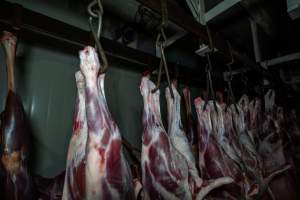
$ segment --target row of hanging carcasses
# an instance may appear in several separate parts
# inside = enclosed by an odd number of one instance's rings
[[[143,199],[201,199],[205,198],[220,199],[239,199],[284,198],[297,199],[295,176],[291,175],[295,172],[290,152],[284,148],[288,138],[283,132],[285,120],[282,109],[275,106],[275,93],[271,89],[266,95],[264,100],[265,104],[263,113],[260,99],[255,99],[250,102],[247,96],[243,96],[238,104],[228,106],[221,102],[210,101],[206,102],[200,98],[195,99],[195,106],[197,113],[196,130],[190,126],[185,131],[182,127],[180,109],[181,98],[176,88],[176,83],[172,82],[173,97],[168,87],[166,91],[168,114],[168,132],[163,126],[160,111],[159,91],[150,79],[149,75],[144,75],[140,87],[144,102],[143,123],[144,129],[142,139],[141,165],[143,192]],[[117,155],[121,161],[115,164],[120,165],[108,165],[107,160],[113,155],[109,154],[112,142],[107,142],[115,137],[117,141],[121,140],[120,133],[109,113],[104,94],[104,75],[99,76],[98,83],[90,84],[90,79],[96,81],[95,71],[88,65],[99,66],[96,54],[93,48],[88,47],[81,54],[81,71],[76,74],[79,98],[73,136],[69,151],[64,194],[68,195],[72,193],[79,195],[76,199],[86,197],[87,193],[96,194],[97,198],[110,197],[114,199],[123,199],[134,198],[129,195],[133,186],[124,188],[125,183],[132,182],[130,173],[118,142]],[[184,92],[187,106],[188,124],[191,125],[193,121],[188,89]],[[89,168],[88,158],[89,148],[96,148],[97,152],[102,152],[100,156],[94,153],[90,155],[91,163]],[[95,90],[94,97],[98,104],[91,106],[88,98],[92,98],[90,90]],[[98,133],[93,142],[94,146],[89,145],[90,130],[93,130],[92,134]],[[117,176],[116,180],[106,175],[116,173],[118,168],[124,177]],[[87,169],[94,170],[91,174],[97,178],[92,181],[86,177],[88,173]],[[192,143],[187,140],[197,136],[196,148],[192,148]],[[90,167],[97,163],[101,166],[101,176],[98,168]],[[91,126],[98,120],[100,121],[98,126]],[[192,149],[196,149],[196,154],[192,154]],[[94,190],[87,187],[94,188],[95,184],[99,184]],[[103,139],[107,143],[102,144]],[[115,193],[106,194],[112,191]],[[94,112],[98,114],[98,118]]]
[[[166,94],[168,110],[168,134],[165,134],[160,118],[159,107],[159,94],[153,94],[149,92],[142,92],[144,99],[144,104],[154,108],[146,110],[148,123],[143,122],[145,128],[157,117],[154,127],[160,124],[160,134],[164,133],[172,145],[182,155],[172,156],[167,153],[160,141],[153,148],[160,152],[161,160],[165,157],[174,158],[174,165],[181,171],[188,168],[188,184],[192,199],[204,198],[203,194],[208,194],[207,199],[298,199],[298,181],[296,168],[297,162],[296,141],[299,136],[299,129],[295,117],[295,112],[289,113],[284,113],[282,108],[275,105],[275,90],[269,90],[265,96],[263,107],[261,99],[255,98],[250,102],[248,97],[244,95],[237,104],[227,105],[222,102],[210,101],[206,102],[199,97],[194,100],[197,115],[196,126],[193,126],[193,119],[189,97],[189,92],[186,87],[183,91],[187,113],[187,125],[184,132],[181,124],[180,113],[180,97],[173,83],[174,99],[170,95],[169,88],[166,89]],[[167,185],[163,186],[166,180],[157,181],[165,174],[156,174],[155,170],[151,172],[152,159],[157,160],[151,155],[147,155],[150,145],[144,142],[151,131],[147,130],[144,134],[142,160],[143,177],[148,181],[143,180],[146,192],[152,200],[169,189]],[[155,182],[162,187],[158,192],[157,196],[153,198],[154,190],[147,190],[147,182]],[[141,83],[142,91],[152,91],[154,86],[149,79]],[[165,197],[161,199],[173,198],[186,199],[185,195],[179,193],[178,195]],[[229,177],[233,179],[232,183],[224,185],[228,180],[216,179],[223,177]],[[184,187],[178,185],[176,189],[169,193],[175,193]],[[195,155],[191,158],[191,149],[194,143]],[[214,180],[214,184],[204,189],[203,187]],[[187,167],[182,166],[183,158],[187,161]],[[152,145],[155,144],[156,137],[154,133]],[[153,166],[159,166],[160,162],[155,162]],[[186,144],[187,138],[189,138],[189,145]],[[155,174],[151,181],[148,178]],[[195,167],[199,170],[197,175]],[[144,90],[147,84],[149,88]],[[172,180],[176,180],[175,174]],[[149,115],[153,111],[153,116]],[[169,170],[173,165],[169,165]]]
[[[167,88],[166,94],[168,111],[168,133],[164,128],[161,120],[159,104],[159,91],[153,92],[155,86],[147,76],[143,76],[140,88],[144,101],[143,123],[144,127],[141,162],[143,191],[144,199],[201,199],[205,197],[215,199],[251,199],[273,197],[280,199],[296,199],[294,167],[297,163],[297,142],[299,131],[294,113],[285,116],[282,109],[275,106],[275,94],[273,90],[267,93],[264,100],[265,104],[263,114],[261,101],[255,98],[251,103],[245,95],[237,105],[227,106],[221,102],[206,102],[199,98],[194,101],[197,113],[196,129],[192,127],[193,121],[189,92],[186,88],[183,92],[186,100],[188,125],[186,130],[183,129],[180,116],[180,96],[173,83],[172,88],[175,97],[172,98]],[[109,113],[105,98],[103,86],[104,82],[104,75],[100,76],[96,84],[90,84],[95,78],[99,64],[94,48],[87,47],[81,54],[81,73],[77,73],[78,99],[75,111],[74,130],[74,135],[82,139],[70,144],[66,174],[64,187],[70,189],[70,195],[64,199],[86,199],[88,193],[98,199],[103,199],[103,194],[108,195],[106,199],[132,199],[134,186],[130,172],[122,153],[121,144],[121,136]],[[1,183],[5,185],[9,184],[12,189],[9,200],[19,197],[23,199],[32,199],[32,194],[22,195],[22,188],[30,193],[32,184],[28,181],[22,185],[23,175],[27,174],[26,159],[26,153],[21,157],[15,156],[15,151],[25,151],[21,147],[8,152],[3,150],[2,161],[4,176]],[[7,111],[10,102],[8,97],[6,112],[2,115],[1,134],[6,135],[6,126],[12,121],[8,120],[6,125],[5,116],[11,119],[7,113],[13,113]],[[97,141],[106,137],[112,138],[103,143],[90,142],[94,145],[87,146],[91,134],[95,134]],[[8,55],[14,54],[15,44],[9,38],[6,49]],[[53,199],[58,193],[60,187],[56,187],[57,192],[45,192],[46,198]],[[93,164],[87,167],[87,152],[91,153],[90,158]],[[77,165],[72,171],[74,176],[70,177],[70,165]],[[196,153],[192,154],[192,144],[196,145]],[[102,171],[97,167],[93,167],[99,161]],[[87,147],[96,148],[98,155]],[[90,178],[86,179],[86,174],[91,171]],[[104,190],[111,192],[110,197]],[[20,165],[6,165],[9,164],[20,163]],[[52,190],[53,186],[44,190]],[[83,121],[77,121],[77,116]],[[113,157],[112,162],[106,162]],[[95,93],[88,93],[93,89]],[[79,151],[84,151],[83,156]],[[100,121],[98,125],[95,121]]]

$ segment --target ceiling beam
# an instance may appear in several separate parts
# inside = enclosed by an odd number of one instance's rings
[[[294,53],[283,56],[268,60],[261,62],[261,65],[265,68],[267,69],[270,65],[271,66],[278,65],[284,63],[296,60],[300,60],[300,52],[295,52],[297,53]]]
[[[240,2],[242,0],[225,0],[218,4],[207,12],[205,14],[205,21],[208,22],[212,20],[216,17],[227,11],[227,10],[231,8]]]
[[[205,23],[206,25],[205,14],[205,0],[186,0],[187,4],[195,19],[199,22],[204,25]]]

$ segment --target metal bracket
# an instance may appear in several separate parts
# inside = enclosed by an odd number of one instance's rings
[[[205,21],[208,22],[212,20],[223,13],[231,8],[241,1],[242,0],[225,0],[218,4],[207,12],[205,14]]]
[[[213,49],[212,49],[207,45],[202,43],[201,45],[200,43],[200,48],[194,52],[196,53],[196,54],[202,57],[205,57],[207,53],[213,52],[217,52],[219,50],[215,48]]]
[[[261,64],[263,68],[267,69],[269,65],[270,66],[277,65],[283,63],[295,60],[299,60],[300,58],[300,52],[296,52],[296,53],[289,54],[284,56],[268,60],[261,62],[259,63]]]

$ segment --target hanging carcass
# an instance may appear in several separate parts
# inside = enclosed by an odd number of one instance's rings
[[[171,97],[170,89],[166,87],[166,93],[168,116],[168,134],[173,145],[184,157],[187,162],[189,173],[189,182],[190,190],[195,198],[203,198],[212,190],[218,187],[222,186],[231,182],[231,178],[222,178],[215,180],[211,180],[209,185],[207,181],[203,181],[199,176],[198,171],[196,167],[196,162],[194,156],[192,152],[190,143],[189,143],[183,128],[181,120],[181,114],[180,109],[181,97],[178,92],[176,88],[177,83],[174,80],[171,86],[174,94],[174,98]]]
[[[197,124],[192,113],[192,107],[190,90],[188,86],[185,86],[183,90],[182,91],[184,99],[186,114],[186,126],[185,131],[190,144],[191,144],[194,155],[198,156],[197,155],[197,135],[196,131],[197,127]]]
[[[98,79],[98,74],[100,67],[98,56],[94,48],[87,46],[84,50],[80,51],[80,67],[85,79],[85,95],[86,115],[88,134],[86,149],[85,180],[85,190],[87,199],[134,199],[134,194],[132,184],[132,179],[130,169],[126,160],[123,154],[122,145],[122,140],[120,132],[109,111],[106,101],[104,90],[104,82],[105,74],[101,74]]]
[[[286,133],[289,134],[291,147],[290,148],[290,152],[292,155],[294,165],[296,169],[296,173],[299,181],[300,179],[300,129],[299,116],[297,116],[297,113],[295,109],[293,109],[290,113],[286,115],[287,117],[287,119],[284,127],[287,127]]]
[[[191,146],[189,142],[183,129],[182,123],[181,120],[181,113],[180,108],[181,98],[175,86],[176,82],[174,81],[171,86],[173,91],[174,97],[172,99],[171,94],[169,88],[166,88],[166,89],[165,93],[167,102],[168,122],[168,134],[174,147],[184,156],[186,161],[187,161],[189,172],[189,180],[192,191],[196,188],[202,185],[202,181],[199,177],[198,171],[196,168],[195,159],[193,154],[192,153]]]
[[[1,197],[6,200],[19,199],[29,200],[33,199],[34,194],[31,179],[28,168],[29,146],[31,132],[27,121],[25,112],[20,98],[17,94],[14,79],[14,66],[17,38],[12,34],[8,32],[4,32],[1,38],[1,42],[4,48],[7,68],[8,89],[8,93],[4,112],[1,115],[1,120],[0,135],[2,136],[1,153],[2,151],[1,162],[3,166],[4,174],[3,186],[0,188],[1,192]]]
[[[277,107],[275,103],[275,91],[270,89],[264,97],[265,105],[265,109],[264,118],[261,130],[259,136],[260,137],[259,152],[262,158],[263,165],[264,169],[264,174],[268,175],[273,173],[279,169],[289,168],[290,155],[286,154],[285,148],[286,138],[287,136],[284,130],[285,128],[283,125],[283,111],[281,107]],[[279,199],[298,199],[297,189],[297,185],[295,180],[293,176],[290,171],[288,171],[275,179],[270,183],[270,187],[273,192],[275,197]]]
[[[149,78],[149,74],[142,77],[140,89],[144,102],[143,123],[144,129],[142,143],[142,164],[143,182],[145,198],[148,199],[162,199],[166,200],[173,199],[192,199],[194,198],[198,200],[202,199],[213,189],[232,182],[231,178],[222,177],[221,179],[207,181],[203,181],[195,175],[200,187],[195,188],[195,195],[191,190],[189,184],[189,165],[193,165],[192,158],[186,158],[186,156],[192,156],[190,150],[184,152],[187,148],[186,145],[189,145],[186,138],[184,139],[185,134],[180,127],[180,121],[178,110],[178,101],[175,107],[170,108],[172,113],[171,118],[172,129],[176,131],[172,135],[177,137],[172,140],[166,132],[161,119],[159,97],[159,90],[157,90],[153,82]],[[176,142],[177,145],[183,145],[183,148],[173,146]],[[174,97],[178,99],[178,93],[173,93]],[[178,126],[180,132],[176,134]],[[189,153],[189,155],[183,155],[183,153]],[[191,170],[195,168],[191,166]],[[172,96],[170,91],[170,96]]]
[[[216,102],[210,101],[207,103],[199,97],[200,98],[195,99],[195,105],[197,114],[198,124],[198,135],[199,163],[199,167],[201,171],[202,176],[207,179],[211,179],[223,177],[232,177],[234,181],[232,184],[223,187],[223,190],[216,191],[216,193],[213,193],[214,198],[241,199],[244,197],[244,177],[242,172],[239,167],[227,154],[221,146],[217,141],[215,137],[218,134],[214,133],[216,131],[223,134],[222,129],[224,132],[224,127],[220,121],[223,119],[218,119],[212,116],[212,112],[218,112],[220,113],[219,117],[223,116],[219,107],[219,111],[212,111],[218,106]]]
[[[189,200],[193,198],[189,189],[188,178],[188,166],[186,161],[183,156],[173,146],[163,126],[161,118],[159,96],[159,90],[157,90],[153,93],[155,86],[153,82],[149,78],[149,74],[142,77],[140,89],[144,101],[143,122],[144,129],[142,139],[142,157],[141,161],[142,169],[142,180],[144,188],[144,194],[146,199],[165,200],[174,199],[183,200]]]

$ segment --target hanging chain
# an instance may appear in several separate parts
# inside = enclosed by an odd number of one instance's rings
[[[100,73],[105,73],[108,67],[108,63],[107,58],[100,42],[100,37],[102,29],[102,23],[103,9],[102,5],[101,0],[93,0],[88,6],[88,13],[90,14],[89,21],[89,26],[92,33],[93,37],[95,41],[95,47],[98,51],[100,57],[103,63],[102,66]],[[98,23],[97,32],[94,30],[93,25],[93,18],[97,18],[98,19]],[[97,6],[97,10],[92,9],[94,8],[92,7]]]
[[[174,99],[174,94],[172,88],[171,82],[169,74],[168,67],[165,54],[165,50],[167,39],[164,29],[167,27],[168,20],[168,16],[167,5],[166,0],[161,0],[161,11],[162,15],[161,26],[158,35],[156,39],[156,46],[158,46],[160,50],[161,58],[160,63],[158,76],[157,83],[155,89],[152,90],[153,93],[157,91],[159,88],[161,80],[162,72],[162,68],[164,67],[168,84],[168,85],[172,99]]]
[[[161,0],[161,9],[162,17],[161,24],[161,28],[163,28],[167,27],[168,23],[168,13],[167,4],[166,0]]]
[[[206,58],[207,56],[208,63],[206,67],[206,75],[207,93],[206,102],[203,108],[203,110],[205,110],[208,104],[208,100],[209,102],[210,98],[213,102],[214,106],[216,112],[219,112],[218,111],[216,103],[215,93],[213,85],[211,73],[212,73],[212,65],[210,57],[210,55],[214,53],[214,48],[215,50],[213,43],[210,30],[209,29],[208,25],[206,25],[206,29],[208,37],[209,47],[211,51],[207,53],[206,54]]]
[[[231,65],[234,64],[234,59],[232,51],[232,48],[229,42],[227,40],[228,48],[229,46],[229,51],[231,56],[231,60],[230,62],[226,64],[228,68],[229,72],[229,76],[226,77],[226,80],[228,84],[228,98],[234,106],[237,113],[239,113],[239,112],[236,102],[235,96],[233,92],[232,85],[232,83],[231,85],[233,77]],[[229,101],[228,103],[230,103]]]
[[[211,73],[212,69],[212,65],[210,57],[210,53],[207,53],[208,64],[206,66],[206,81],[207,91],[206,102],[203,108],[203,110],[205,110],[207,106],[210,99],[213,101],[214,108],[217,113],[218,111],[216,103],[215,93],[213,85]]]
[[[209,44],[208,44],[211,51],[213,53],[215,49],[214,46],[211,34],[210,30],[208,26],[209,25],[206,25],[206,29],[208,37]]]

